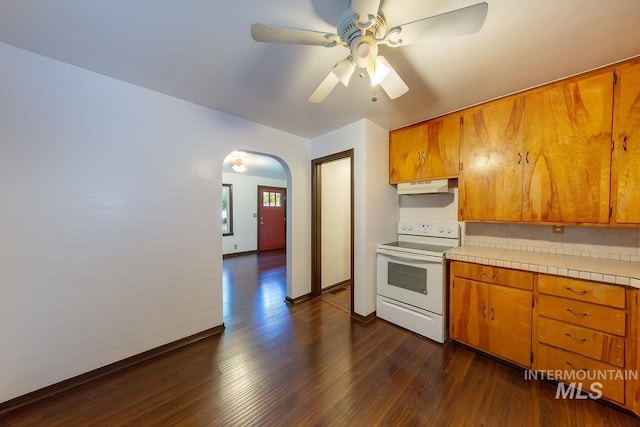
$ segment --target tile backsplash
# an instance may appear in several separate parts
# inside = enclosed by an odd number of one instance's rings
[[[640,229],[634,228],[614,228],[574,226],[564,226],[564,233],[553,233],[551,225],[506,224],[469,222],[465,224],[463,241],[465,245],[491,247],[553,254],[582,256],[596,258],[640,262]]]

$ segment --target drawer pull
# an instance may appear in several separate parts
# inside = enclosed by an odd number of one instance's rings
[[[566,311],[577,317],[581,318],[588,317],[590,314],[588,312],[582,313],[578,313],[574,312],[571,308],[566,308]]]
[[[589,293],[590,292],[589,290],[577,291],[576,291],[570,287],[566,287],[565,289],[577,295],[582,296],[583,296]]]
[[[591,340],[588,338],[577,338],[573,337],[570,333],[565,333],[565,336],[569,337],[569,338],[578,343],[582,344],[587,342]]]
[[[491,320],[494,320],[495,318],[495,313],[494,308],[491,308],[491,311],[492,315]]]
[[[497,278],[498,276],[498,274],[495,274],[489,275],[483,271],[482,273],[482,277],[483,276],[487,278],[492,280]]]
[[[589,371],[589,368],[584,368],[578,369],[572,362],[568,361],[566,361],[566,364],[570,366],[573,370],[578,371],[582,371],[586,372]]]

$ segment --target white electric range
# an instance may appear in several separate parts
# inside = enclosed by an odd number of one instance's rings
[[[443,344],[447,337],[446,284],[445,252],[460,246],[460,227],[458,222],[402,221],[398,225],[398,241],[377,245],[377,317],[381,318]]]

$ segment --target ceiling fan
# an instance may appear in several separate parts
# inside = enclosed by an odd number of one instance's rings
[[[251,33],[254,40],[260,42],[311,45],[328,47],[343,46],[351,51],[348,56],[336,64],[307,100],[313,103],[323,102],[339,81],[347,87],[356,67],[366,69],[371,81],[372,86],[380,85],[392,100],[408,92],[408,87],[386,59],[378,53],[378,45],[385,45],[395,47],[417,43],[431,36],[456,36],[476,33],[483,26],[489,6],[484,2],[388,28],[384,14],[380,7],[380,0],[351,0],[339,21],[337,28],[337,34],[283,26],[254,23],[251,27]]]

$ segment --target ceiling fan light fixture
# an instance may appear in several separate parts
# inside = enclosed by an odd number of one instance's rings
[[[235,172],[240,173],[242,173],[246,171],[246,167],[243,163],[242,159],[240,158],[238,158],[233,161],[232,168]]]
[[[383,61],[379,59],[382,57],[378,57],[372,64],[367,67],[367,71],[371,82],[371,86],[374,87],[378,85],[388,76],[392,69]]]
[[[356,65],[361,68],[366,68],[374,62],[378,54],[378,45],[376,39],[370,35],[365,35],[355,38],[351,45],[351,54]]]

